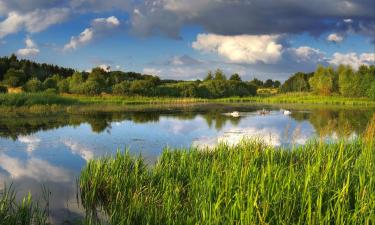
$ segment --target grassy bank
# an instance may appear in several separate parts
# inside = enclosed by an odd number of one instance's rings
[[[80,181],[81,197],[90,219],[95,218],[97,214],[96,209],[103,209],[110,224],[375,224],[375,154],[372,136],[368,141],[359,140],[329,144],[315,142],[307,145],[290,149],[279,149],[254,142],[244,142],[233,147],[222,145],[217,147],[212,151],[200,151],[196,149],[184,150],[165,150],[156,164],[147,167],[141,157],[134,158],[127,152],[89,162],[81,174]]]
[[[53,106],[91,105],[105,104],[108,105],[137,105],[146,104],[150,105],[163,104],[176,104],[211,103],[255,103],[278,104],[309,104],[332,105],[368,106],[375,106],[375,102],[367,98],[348,98],[340,96],[320,96],[307,93],[295,93],[281,94],[269,96],[237,97],[214,99],[186,98],[151,97],[131,96],[115,96],[111,95],[95,96],[63,95],[59,95],[40,93],[20,93],[16,94],[0,94],[0,107],[5,108],[25,108],[39,106],[47,106],[46,108]]]

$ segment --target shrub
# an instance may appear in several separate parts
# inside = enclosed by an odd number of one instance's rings
[[[130,93],[130,89],[131,83],[127,81],[124,81],[118,84],[115,84],[112,88],[112,92],[117,95],[129,95]]]
[[[23,88],[24,91],[29,92],[40,92],[44,90],[42,82],[36,78],[34,78],[32,79],[27,82],[26,83]]]

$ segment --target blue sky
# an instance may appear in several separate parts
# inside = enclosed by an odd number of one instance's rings
[[[375,64],[375,3],[371,0],[354,1],[330,0],[275,1],[245,0],[232,1],[226,0],[149,0],[142,1],[120,0],[109,0],[105,2],[96,0],[31,0],[26,2],[22,0],[0,0],[0,56],[6,56],[16,52],[19,58],[24,58],[71,67],[80,70],[88,70],[96,66],[110,66],[112,70],[136,71],[174,79],[193,79],[202,78],[208,70],[223,69],[227,74],[238,73],[245,79],[259,78],[264,79],[270,78],[284,80],[292,73],[298,71],[312,71],[319,64],[328,65],[349,64],[356,68],[361,64]]]

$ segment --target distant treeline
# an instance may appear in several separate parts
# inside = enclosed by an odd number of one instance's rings
[[[307,92],[311,91],[321,95],[330,95],[334,94],[349,97],[368,97],[375,100],[375,66],[373,65],[369,66],[361,65],[357,71],[350,66],[340,65],[336,70],[331,67],[318,66],[315,72],[311,73],[303,73],[299,72],[290,77],[289,79],[284,82],[280,89],[281,92]]]
[[[218,98],[236,96],[244,97],[256,95],[258,88],[272,88],[281,92],[308,92],[313,91],[318,94],[325,95],[335,94],[356,97],[369,97],[375,100],[375,66],[361,66],[357,72],[348,66],[340,66],[335,70],[331,67],[326,67],[319,66],[314,73],[297,73],[292,76],[281,85],[280,81],[270,79],[263,81],[256,79],[244,82],[238,74],[232,74],[229,78],[219,69],[213,72],[209,71],[207,75],[203,80],[189,81],[163,80],[156,76],[148,75],[132,72],[113,71],[108,72],[100,68],[95,68],[90,72],[79,72],[69,68],[65,68],[54,65],[36,63],[28,60],[18,60],[16,56],[0,57],[0,92],[5,92],[10,88],[21,88],[26,92],[43,92],[66,93],[88,95],[98,95],[104,93],[119,95],[136,96],[194,97],[205,98]]]

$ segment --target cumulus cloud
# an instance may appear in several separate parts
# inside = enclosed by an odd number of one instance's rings
[[[36,136],[30,135],[26,135],[28,136],[20,136],[18,137],[18,141],[27,145],[26,150],[29,154],[30,153],[37,149],[41,141],[41,139]]]
[[[62,143],[70,149],[72,153],[80,156],[86,161],[88,161],[94,158],[94,154],[93,150],[84,145],[83,145],[78,142],[71,139],[65,139],[67,140],[62,140]]]
[[[25,43],[26,47],[17,51],[17,55],[19,56],[23,56],[24,57],[38,54],[40,51],[38,47],[30,37],[27,37],[25,41]]]
[[[294,56],[296,61],[299,62],[305,62],[312,61],[315,63],[319,62],[323,60],[325,55],[321,50],[309,47],[310,46],[301,46],[301,47],[289,49]]]
[[[68,18],[69,12],[68,8],[53,8],[48,10],[44,9],[37,9],[33,11],[26,13],[21,13],[16,11],[12,11],[8,13],[4,20],[0,22],[0,39],[10,34],[15,33],[23,29],[31,33],[39,32],[47,28],[52,25],[60,23],[64,21]]]
[[[244,35],[228,36],[212,34],[199,34],[196,41],[191,45],[194,49],[207,52],[212,52],[217,54],[225,58],[231,62],[240,63],[247,63],[252,64],[260,62],[265,63],[274,63],[280,59],[282,52],[282,44],[277,43],[279,36],[277,35]]]
[[[71,39],[69,43],[68,43],[64,46],[64,50],[74,50],[83,45],[87,44],[99,36],[103,35],[113,29],[119,26],[120,22],[116,17],[112,16],[111,17],[105,18],[98,18],[93,20],[91,24],[91,27],[85,29],[77,36],[75,36],[71,37]]]
[[[153,0],[145,0],[136,5],[132,13],[132,28],[134,32],[143,35],[149,35],[157,33],[163,33],[175,38],[179,37],[178,33],[181,27],[188,24],[197,24],[204,28],[207,32],[224,35],[233,35],[248,34],[255,35],[264,34],[301,33],[306,32],[316,35],[336,29],[336,23],[348,18],[354,18],[364,24],[374,24],[374,20],[375,16],[373,12],[375,4],[372,0],[364,0],[360,1],[352,0],[333,0],[329,1],[323,0],[315,0],[293,1],[286,0],[272,1],[254,0],[250,1],[246,0],[238,0],[234,1],[224,0],[217,1],[209,0],[161,0],[157,1]],[[327,17],[332,21],[332,23],[327,23]]]
[[[143,71],[144,74],[155,75],[159,75],[157,76],[161,75],[162,71],[162,70],[155,68],[147,67],[149,68],[144,68]]]
[[[339,64],[349,65],[356,69],[361,65],[368,65],[375,64],[375,53],[363,53],[359,55],[359,54],[352,52],[353,53],[348,53],[344,54],[340,53],[334,53],[332,57],[328,62],[334,65],[341,65]]]
[[[344,37],[339,34],[335,33],[332,33],[328,35],[327,38],[328,41],[339,43],[339,42],[343,41]]]
[[[31,158],[24,162],[16,158],[9,156],[5,154],[0,154],[0,164],[3,169],[7,172],[12,179],[21,179],[25,177],[34,179],[38,181],[66,182],[70,181],[70,176],[68,171],[50,164],[49,162],[39,159],[35,158]]]

